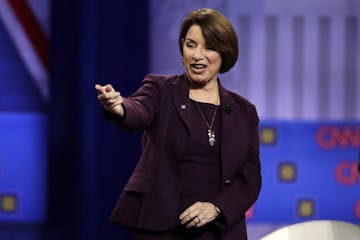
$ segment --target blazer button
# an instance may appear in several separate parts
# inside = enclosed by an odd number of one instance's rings
[[[224,182],[225,185],[230,185],[234,182],[230,179],[226,179]]]

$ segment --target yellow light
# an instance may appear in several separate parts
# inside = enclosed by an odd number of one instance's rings
[[[1,210],[3,211],[12,212],[10,211],[15,211],[17,207],[17,200],[15,195],[5,195],[1,196]]]
[[[310,200],[301,200],[298,204],[298,215],[302,217],[310,217],[314,215],[314,202]]]
[[[296,177],[296,168],[294,164],[289,163],[287,164],[281,164],[279,168],[279,175],[280,181],[295,181]]]
[[[274,144],[276,139],[276,133],[274,128],[263,128],[261,131],[261,143],[266,144]]]

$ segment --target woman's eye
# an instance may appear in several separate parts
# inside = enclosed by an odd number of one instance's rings
[[[190,48],[196,47],[195,46],[195,44],[193,43],[186,43],[186,46]]]

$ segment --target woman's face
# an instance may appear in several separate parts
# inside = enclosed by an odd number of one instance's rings
[[[187,76],[189,80],[198,85],[204,86],[210,82],[217,81],[217,76],[219,72],[221,66],[222,60],[220,54],[214,50],[211,49],[206,46],[206,43],[202,35],[201,29],[199,25],[192,25],[189,29],[185,37],[183,45],[183,62]]]

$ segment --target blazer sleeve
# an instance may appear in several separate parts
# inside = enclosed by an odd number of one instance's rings
[[[259,142],[258,127],[259,119],[255,107],[251,105],[248,118],[249,126],[249,141],[247,157],[240,171],[236,173],[231,185],[224,186],[221,192],[212,199],[211,202],[220,208],[222,213],[221,218],[214,222],[220,227],[223,228],[232,226],[245,217],[245,212],[254,204],[258,197],[261,187],[262,182],[261,175],[261,169],[259,157]]]
[[[162,78],[161,76],[153,74],[148,74],[144,79],[140,88],[134,93],[127,98],[123,97],[123,101],[122,106],[124,107],[124,111],[125,115],[121,118],[112,116],[112,114],[105,110],[104,114],[106,118],[115,122],[125,129],[132,131],[142,130],[150,126],[157,113],[160,100],[161,92]]]

